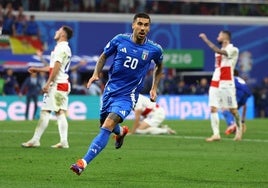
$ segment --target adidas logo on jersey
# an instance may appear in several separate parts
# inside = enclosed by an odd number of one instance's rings
[[[119,111],[124,117],[126,113],[126,112],[127,111]]]
[[[124,47],[125,48],[121,48],[119,51],[126,53],[127,53],[127,49]]]

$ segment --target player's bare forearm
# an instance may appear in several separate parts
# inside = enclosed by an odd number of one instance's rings
[[[28,70],[28,72],[32,73],[45,72],[49,72],[49,66],[44,66],[46,67],[30,67]]]
[[[99,76],[99,75],[103,68],[106,62],[106,57],[104,53],[102,53],[99,58],[97,62],[96,67],[95,67],[93,75],[95,76]]]
[[[151,100],[155,101],[156,100],[157,90],[160,80],[162,76],[162,72],[163,66],[161,62],[160,64],[156,65],[155,70],[154,68],[153,78],[152,85],[150,93]]]
[[[54,66],[50,75],[49,76],[49,77],[46,83],[43,88],[43,92],[46,93],[48,92],[49,88],[51,83],[54,82],[55,79],[59,72],[61,66],[60,62],[55,62]]]
[[[216,53],[220,54],[225,55],[227,56],[227,52],[224,50],[219,49],[215,44],[210,41],[204,33],[200,33],[202,34],[199,34],[199,36],[212,50]]]
[[[53,82],[54,82],[54,81],[60,70],[61,64],[61,63],[57,61],[58,62],[55,62],[54,66],[50,75],[48,79],[48,81]]]
[[[99,58],[96,64],[93,74],[90,79],[89,79],[87,84],[87,88],[89,88],[93,82],[99,80],[99,75],[103,68],[105,63],[106,63],[106,57],[104,53],[102,53]]]

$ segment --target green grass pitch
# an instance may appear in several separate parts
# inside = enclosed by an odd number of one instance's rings
[[[19,144],[31,138],[37,121],[0,121],[0,188],[13,188],[67,188],[71,187],[86,188],[159,188],[198,187],[215,188],[219,187],[226,188],[238,187],[259,188],[268,187],[268,119],[247,120],[247,130],[241,142],[233,142],[234,135],[224,136],[225,123],[221,121],[222,140],[220,142],[206,143],[205,138],[211,135],[211,129],[208,120],[176,120],[164,122],[177,131],[177,135],[128,135],[121,149],[117,150],[114,147],[114,141],[111,137],[107,146],[88,166],[79,177],[69,169],[70,165],[83,156],[87,150],[89,144],[98,132],[98,121],[69,121],[69,149],[53,149],[49,147],[59,141],[58,131],[55,120],[51,120],[48,128],[42,137],[40,148],[22,148]],[[123,123],[132,127],[132,120],[127,120]]]

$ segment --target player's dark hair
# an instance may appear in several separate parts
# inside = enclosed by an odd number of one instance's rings
[[[230,42],[231,40],[231,32],[227,30],[223,30],[222,33],[226,34],[228,37]]]
[[[71,27],[67,26],[62,26],[63,30],[65,31],[67,35],[67,39],[69,40],[73,35],[73,31]]]
[[[148,14],[144,13],[139,13],[135,14],[135,15],[133,19],[133,22],[135,22],[137,18],[142,18],[149,19],[149,22],[151,22],[150,16]]]

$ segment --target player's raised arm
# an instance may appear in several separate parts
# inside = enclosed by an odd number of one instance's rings
[[[202,33],[200,33],[199,36],[215,53],[221,54],[227,56],[228,56],[227,52],[224,50],[222,50],[219,48],[207,38],[206,34]]]
[[[106,55],[103,53],[102,53],[99,58],[96,64],[92,77],[88,80],[87,87],[88,88],[90,87],[93,82],[99,80],[99,75],[103,68],[106,62]]]

